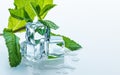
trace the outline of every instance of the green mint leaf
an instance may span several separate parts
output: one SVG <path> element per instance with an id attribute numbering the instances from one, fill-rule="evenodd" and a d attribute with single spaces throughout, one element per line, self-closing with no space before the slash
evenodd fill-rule
<path id="1" fill-rule="evenodd" d="M 15 67 L 19 65 L 21 61 L 21 56 L 20 49 L 19 38 L 14 34 L 13 34 L 12 30 L 6 29 L 4 29 L 3 34 L 3 35 L 5 39 L 8 50 L 9 58 L 10 65 L 11 67 Z"/>
<path id="2" fill-rule="evenodd" d="M 42 10 L 46 5 L 51 4 L 53 4 L 53 0 L 14 0 L 15 9 L 19 9 L 24 7 L 26 12 L 27 12 L 31 19 L 34 20 L 34 17 L 37 16 L 38 16 L 38 12 L 41 12 L 39 11 L 37 11 L 37 14 L 36 11 L 37 10 L 39 10 L 39 7 L 41 8 Z M 34 5 L 37 5 L 37 9 L 36 7 L 34 10 L 34 7 L 33 9 Z M 35 3 L 31 5 L 31 2 L 33 3 Z M 38 4 L 40 6 L 38 7 Z M 41 17 L 40 15 L 39 17 Z M 44 16 L 45 16 L 45 15 L 44 14 Z M 43 18 L 42 17 L 42 19 L 43 19 Z"/>
<path id="3" fill-rule="evenodd" d="M 29 2 L 26 3 L 25 8 L 26 11 L 32 20 L 34 20 L 34 17 L 38 15 L 35 10 L 31 4 L 30 0 Z"/>
<path id="4" fill-rule="evenodd" d="M 24 20 L 20 20 L 15 18 L 11 16 L 10 15 L 8 25 L 8 29 L 11 29 L 13 32 L 23 27 L 25 27 L 26 23 L 26 21 Z M 25 29 L 23 29 L 18 32 L 22 31 L 25 31 Z"/>
<path id="5" fill-rule="evenodd" d="M 82 48 L 80 45 L 73 40 L 72 40 L 69 38 L 65 36 L 62 36 L 64 41 L 65 41 L 65 47 L 73 51 L 76 50 L 80 49 L 81 48 Z"/>
<path id="6" fill-rule="evenodd" d="M 53 0 L 14 0 L 14 4 L 16 9 L 20 9 L 21 8 L 27 6 L 27 4 L 31 3 L 29 2 L 34 2 L 38 4 L 38 6 L 39 4 L 41 8 L 46 5 L 48 4 L 52 4 L 53 2 Z"/>
<path id="7" fill-rule="evenodd" d="M 72 40 L 69 38 L 65 36 L 57 34 L 51 33 L 51 35 L 56 36 L 62 36 L 64 41 L 65 41 L 65 47 L 71 50 L 72 51 L 78 50 L 78 49 L 82 48 L 82 46 L 78 44 L 78 43 L 73 40 Z M 61 44 L 57 44 L 60 46 L 61 46 Z"/>
<path id="8" fill-rule="evenodd" d="M 14 31 L 18 32 L 25 31 L 25 28 L 21 30 L 21 28 L 25 27 L 27 21 L 28 22 L 34 20 L 35 15 L 36 16 L 40 17 L 38 18 L 41 19 L 41 16 L 39 15 L 41 11 L 39 11 L 45 7 L 45 6 L 49 4 L 53 4 L 53 0 L 14 0 L 15 9 L 9 9 L 11 16 L 9 18 L 8 29 L 12 29 L 13 33 Z"/>
<path id="9" fill-rule="evenodd" d="M 43 8 L 43 7 L 49 4 L 53 4 L 53 0 L 37 0 L 34 2 L 38 3 L 41 8 L 42 10 Z"/>
<path id="10" fill-rule="evenodd" d="M 21 9 L 9 9 L 9 11 L 11 15 L 12 16 L 18 19 L 22 20 L 26 20 L 26 22 L 32 21 L 27 13 L 24 8 L 19 8 Z"/>
<path id="11" fill-rule="evenodd" d="M 39 5 L 34 2 L 30 2 L 31 5 L 33 9 L 34 9 L 36 14 L 39 14 L 41 9 Z"/>
<path id="12" fill-rule="evenodd" d="M 49 20 L 42 20 L 41 23 L 42 23 L 50 28 L 55 30 L 59 28 L 59 26 L 58 26 L 53 22 Z"/>
<path id="13" fill-rule="evenodd" d="M 28 0 L 14 0 L 15 9 L 19 9 L 24 7 L 24 6 Z"/>
<path id="14" fill-rule="evenodd" d="M 44 7 L 41 11 L 40 14 L 41 18 L 44 18 L 48 12 L 50 10 L 57 5 L 54 4 L 49 4 L 45 6 Z"/>
<path id="15" fill-rule="evenodd" d="M 42 18 L 39 16 L 41 9 L 39 5 L 38 5 L 34 2 L 30 2 L 31 6 L 34 11 L 35 14 L 36 12 L 36 17 L 37 15 L 40 20 Z"/>
<path id="16" fill-rule="evenodd" d="M 39 8 L 43 8 L 44 2 L 44 0 L 39 0 L 35 3 L 39 3 L 37 4 L 41 7 Z"/>
<path id="17" fill-rule="evenodd" d="M 33 20 L 36 15 L 36 12 L 35 14 L 34 10 L 31 5 L 30 2 L 37 2 L 39 0 L 14 0 L 14 5 L 16 6 L 15 10 L 16 9 L 24 8 L 27 13 L 28 13 L 29 17 Z"/>
<path id="18" fill-rule="evenodd" d="M 43 6 L 47 5 L 48 4 L 53 4 L 53 0 L 44 0 L 44 5 Z"/>

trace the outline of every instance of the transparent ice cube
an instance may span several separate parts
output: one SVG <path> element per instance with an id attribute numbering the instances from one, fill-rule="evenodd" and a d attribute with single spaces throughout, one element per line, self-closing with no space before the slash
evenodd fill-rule
<path id="1" fill-rule="evenodd" d="M 50 39 L 50 28 L 44 25 L 39 21 L 35 22 L 28 22 L 26 25 L 26 40 L 28 43 L 35 44 L 37 39 L 38 40 L 45 38 L 43 39 L 48 40 Z"/>
<path id="2" fill-rule="evenodd" d="M 21 43 L 21 53 L 23 57 L 30 61 L 35 61 L 41 58 L 40 53 L 40 48 L 39 44 L 34 45 L 29 43 L 26 41 L 25 41 Z"/>
<path id="3" fill-rule="evenodd" d="M 51 36 L 50 42 L 49 45 L 49 56 L 59 57 L 63 57 L 65 52 L 64 50 L 65 48 L 64 49 L 65 45 L 63 38 L 60 36 Z"/>
<path id="4" fill-rule="evenodd" d="M 47 48 L 48 44 L 49 43 L 45 43 L 49 41 L 50 37 L 50 28 L 44 25 L 39 21 L 36 22 L 28 22 L 26 25 L 26 33 L 25 38 L 26 36 L 26 42 L 25 40 L 22 44 L 21 42 L 21 51 L 22 57 L 23 55 L 26 59 L 34 61 L 33 60 L 35 61 L 43 57 L 45 57 L 45 54 L 47 57 L 48 52 L 45 51 L 48 51 L 48 46 Z"/>
<path id="5" fill-rule="evenodd" d="M 33 61 L 38 61 L 45 58 L 45 59 L 50 58 L 54 58 L 63 57 L 64 55 L 64 46 L 65 46 L 63 38 L 59 36 L 51 36 L 50 38 L 50 28 L 44 25 L 39 21 L 35 22 L 28 22 L 26 25 L 26 42 L 25 40 L 22 44 L 21 42 L 21 52 L 22 56 L 28 60 Z"/>

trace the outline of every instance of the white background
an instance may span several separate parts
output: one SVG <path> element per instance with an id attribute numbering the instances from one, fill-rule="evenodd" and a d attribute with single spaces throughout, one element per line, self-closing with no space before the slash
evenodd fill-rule
<path id="1" fill-rule="evenodd" d="M 46 18 L 47 19 L 49 19 L 53 21 L 60 26 L 60 29 L 56 31 L 56 33 L 60 33 L 70 37 L 75 40 L 83 46 L 83 49 L 81 49 L 80 54 L 80 61 L 78 67 L 73 73 L 69 74 L 70 75 L 120 75 L 120 1 L 118 0 L 55 0 L 55 3 L 59 6 L 57 6 L 50 12 Z M 7 53 L 7 49 L 4 43 L 4 41 L 3 37 L 0 37 L 0 75 L 11 75 L 15 73 L 16 72 L 12 71 L 12 74 L 6 73 L 9 69 L 9 66 L 7 58 L 8 58 Z M 0 32 L 2 33 L 3 28 L 6 27 L 7 27 L 8 17 L 9 15 L 8 8 L 13 7 L 13 0 L 0 0 Z"/>

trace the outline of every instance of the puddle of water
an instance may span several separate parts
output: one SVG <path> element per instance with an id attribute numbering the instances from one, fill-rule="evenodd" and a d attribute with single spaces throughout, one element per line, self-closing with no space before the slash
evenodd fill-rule
<path id="1" fill-rule="evenodd" d="M 31 75 L 49 75 L 47 74 L 54 75 L 67 75 L 74 71 L 76 68 L 75 64 L 79 62 L 77 61 L 80 61 L 80 57 L 79 59 L 78 54 L 77 52 L 69 52 L 71 53 L 66 53 L 64 57 L 65 58 L 55 60 L 51 60 L 43 61 L 40 63 L 41 62 L 37 63 L 34 63 L 23 59 L 22 64 L 23 65 L 25 66 L 25 64 L 27 68 L 29 73 L 31 73 Z"/>

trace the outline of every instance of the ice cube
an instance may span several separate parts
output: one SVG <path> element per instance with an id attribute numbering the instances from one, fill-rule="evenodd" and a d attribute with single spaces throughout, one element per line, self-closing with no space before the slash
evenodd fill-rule
<path id="1" fill-rule="evenodd" d="M 65 44 L 63 38 L 59 36 L 51 36 L 50 42 L 49 45 L 49 54 L 50 56 L 54 56 L 59 57 L 64 56 L 65 51 L 64 50 Z"/>
<path id="2" fill-rule="evenodd" d="M 52 58 L 56 57 L 54 58 L 63 57 L 64 55 L 64 46 L 65 46 L 63 38 L 59 36 L 54 36 L 50 37 L 50 31 L 51 31 L 49 27 L 44 25 L 39 21 L 35 22 L 37 21 L 33 22 L 28 22 L 26 25 L 26 34 L 25 38 L 26 36 L 26 42 L 25 40 L 22 44 L 21 42 L 21 52 L 22 56 L 26 58 L 26 59 L 31 61 L 35 61 L 39 60 L 43 58 Z"/>
<path id="3" fill-rule="evenodd" d="M 26 42 L 25 40 L 22 44 L 21 42 L 21 52 L 22 56 L 23 56 L 27 59 L 32 61 L 33 60 L 37 60 L 45 56 L 46 55 L 47 57 L 48 49 L 48 45 L 49 47 L 48 43 L 45 43 L 49 41 L 50 37 L 50 28 L 44 25 L 39 21 L 35 21 L 33 22 L 28 22 L 26 25 L 26 33 L 25 38 L 26 36 Z"/>
<path id="4" fill-rule="evenodd" d="M 46 36 L 49 40 L 48 36 L 50 35 L 50 31 L 48 27 L 44 25 L 39 21 L 36 22 L 28 22 L 26 25 L 26 39 L 28 43 L 36 44 L 34 43 L 36 42 L 34 41 L 39 40 L 43 38 L 45 39 Z"/>
<path id="5" fill-rule="evenodd" d="M 26 59 L 31 61 L 34 60 L 35 48 L 32 44 L 28 43 L 25 41 L 21 43 L 21 52 L 22 56 L 26 58 Z"/>
<path id="6" fill-rule="evenodd" d="M 31 44 L 26 41 L 25 41 L 21 43 L 21 53 L 23 57 L 30 61 L 36 62 L 37 61 L 43 57 L 44 49 L 44 42 L 40 42 L 35 44 L 36 45 Z"/>

